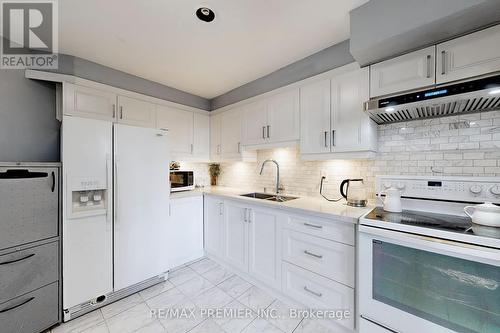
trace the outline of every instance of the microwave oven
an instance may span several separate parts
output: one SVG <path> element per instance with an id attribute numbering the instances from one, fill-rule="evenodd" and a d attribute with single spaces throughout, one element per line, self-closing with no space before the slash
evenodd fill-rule
<path id="1" fill-rule="evenodd" d="M 194 172 L 187 170 L 171 170 L 170 173 L 171 192 L 183 191 L 192 190 L 195 188 L 194 177 Z"/>

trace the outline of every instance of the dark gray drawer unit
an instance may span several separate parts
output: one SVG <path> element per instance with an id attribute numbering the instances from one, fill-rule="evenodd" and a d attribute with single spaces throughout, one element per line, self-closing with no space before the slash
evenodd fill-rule
<path id="1" fill-rule="evenodd" d="M 58 168 L 24 168 L 0 167 L 0 249 L 3 249 L 58 236 L 59 197 L 58 180 Z"/>
<path id="2" fill-rule="evenodd" d="M 60 275 L 60 220 L 59 163 L 24 164 L 12 163 L 0 163 L 0 332 L 39 333 L 60 322 L 61 315 L 60 304 L 61 300 Z"/>
<path id="3" fill-rule="evenodd" d="M 0 303 L 21 295 L 49 284 L 58 281 L 59 277 L 58 267 L 59 255 L 59 243 L 58 241 L 0 256 Z"/>
<path id="4" fill-rule="evenodd" d="M 41 332 L 52 326 L 58 322 L 59 314 L 59 298 L 58 293 L 59 289 L 58 282 L 51 284 L 23 295 L 4 303 L 0 304 L 0 321 L 1 325 L 0 332 L 27 333 Z"/>

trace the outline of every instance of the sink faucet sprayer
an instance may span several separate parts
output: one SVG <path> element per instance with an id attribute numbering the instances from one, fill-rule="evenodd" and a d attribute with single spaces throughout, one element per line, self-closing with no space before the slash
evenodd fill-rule
<path id="1" fill-rule="evenodd" d="M 276 180 L 276 196 L 279 200 L 280 194 L 279 196 L 280 186 L 280 180 L 279 165 L 277 161 L 276 160 L 268 159 L 269 160 L 265 160 L 262 164 L 260 172 L 260 175 L 262 175 L 265 164 L 269 162 L 276 164 L 277 171 Z"/>

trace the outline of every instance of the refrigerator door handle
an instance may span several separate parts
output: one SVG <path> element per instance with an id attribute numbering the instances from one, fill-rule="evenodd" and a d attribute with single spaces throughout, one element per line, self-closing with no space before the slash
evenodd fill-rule
<path id="1" fill-rule="evenodd" d="M 106 218 L 108 224 L 111 220 L 112 206 L 113 199 L 112 201 L 110 197 L 112 192 L 111 187 L 109 183 L 110 182 L 109 171 L 110 156 L 108 153 L 106 156 L 105 170 L 106 174 L 106 189 L 107 193 L 106 197 L 107 201 Z"/>
<path id="2" fill-rule="evenodd" d="M 118 205 L 118 164 L 117 159 L 115 154 L 114 169 L 114 175 L 113 179 L 114 179 L 113 193 L 114 201 L 113 199 L 114 204 L 113 211 L 114 222 L 114 226 L 116 226 L 118 221 L 117 217 Z"/>

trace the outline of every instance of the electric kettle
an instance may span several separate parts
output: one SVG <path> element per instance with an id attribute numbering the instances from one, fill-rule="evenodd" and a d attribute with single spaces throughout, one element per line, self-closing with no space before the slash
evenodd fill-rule
<path id="1" fill-rule="evenodd" d="M 357 207 L 365 207 L 367 204 L 367 192 L 366 187 L 363 182 L 363 179 L 347 179 L 343 180 L 340 186 L 340 192 L 343 197 L 347 200 L 347 205 Z"/>

